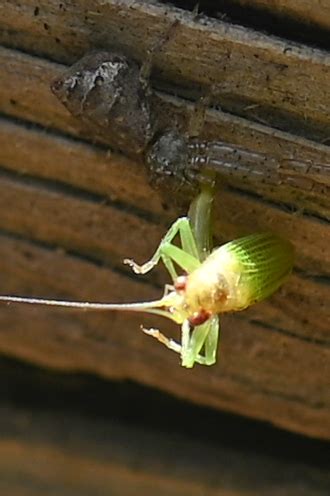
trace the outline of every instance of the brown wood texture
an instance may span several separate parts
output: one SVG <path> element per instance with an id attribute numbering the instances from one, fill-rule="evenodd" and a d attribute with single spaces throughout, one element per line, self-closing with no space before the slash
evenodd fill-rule
<path id="1" fill-rule="evenodd" d="M 329 74 L 329 56 L 327 52 L 265 35 L 254 31 L 217 21 L 207 20 L 197 23 L 193 14 L 154 2 L 133 1 L 129 3 L 125 0 L 104 2 L 96 0 L 72 1 L 59 3 L 55 0 L 44 0 L 41 7 L 37 9 L 33 0 L 21 2 L 5 0 L 2 4 L 0 14 L 1 27 L 0 40 L 3 44 L 67 62 L 73 62 L 92 48 L 119 46 L 141 60 L 152 45 L 174 20 L 181 20 L 178 29 L 166 45 L 166 50 L 158 50 L 154 58 L 154 72 L 168 84 L 172 84 L 176 93 L 180 92 L 180 87 L 196 89 L 214 84 L 218 87 L 218 100 L 224 109 L 274 125 L 325 140 L 329 139 L 329 122 L 328 118 L 329 98 L 328 86 Z"/>
<path id="2" fill-rule="evenodd" d="M 236 2 L 244 6 L 253 7 L 257 7 L 270 13 L 281 15 L 282 18 L 290 18 L 295 21 L 303 22 L 307 25 L 313 25 L 328 29 L 330 28 L 330 5 L 328 1 L 312 0 L 298 0 L 300 1 L 292 0 L 236 0 Z"/>
<path id="3" fill-rule="evenodd" d="M 288 157 L 323 165 L 317 174 L 306 179 L 304 172 L 296 173 L 295 182 L 276 186 L 265 183 L 233 183 L 237 187 L 243 186 L 245 190 L 259 193 L 265 198 L 288 203 L 293 207 L 306 210 L 321 217 L 329 218 L 330 154 L 329 147 L 314 141 L 309 140 L 218 111 L 209 111 L 201 137 L 210 140 L 219 138 L 223 140 L 266 155 L 271 158 L 279 159 Z M 36 122 L 46 127 L 55 127 L 64 133 L 78 135 L 83 133 L 83 126 L 60 106 L 49 90 L 49 82 L 63 70 L 63 66 L 52 64 L 42 59 L 25 55 L 3 48 L 0 53 L 3 75 L 0 100 L 3 113 L 17 118 Z M 193 109 L 181 100 L 167 97 L 163 94 L 159 94 L 160 98 L 157 109 L 161 121 L 166 121 L 168 115 L 173 115 L 177 122 L 186 122 Z M 131 179 L 120 173 L 116 175 L 112 187 L 107 182 L 102 189 L 98 187 L 97 191 L 107 195 L 119 180 L 121 185 Z M 54 163 L 47 168 L 54 173 L 61 166 L 61 176 L 67 182 L 71 170 L 64 172 L 65 166 Z M 124 170 L 132 170 L 133 165 L 121 158 L 113 157 Z M 95 188 L 96 178 L 92 181 L 89 173 L 88 182 L 78 185 L 89 188 Z M 141 164 L 133 169 L 141 175 L 145 172 Z M 153 203 L 151 208 L 160 212 Z M 8 144 L 6 154 L 11 152 Z M 38 108 L 34 106 L 38 97 Z M 36 162 L 37 158 L 28 159 Z M 108 142 L 111 146 L 111 135 Z M 13 156 L 18 151 L 12 151 Z M 43 163 L 42 159 L 38 162 Z"/>
<path id="4" fill-rule="evenodd" d="M 278 186 L 231 182 L 231 188 L 220 188 L 217 199 L 215 234 L 220 242 L 255 230 L 272 229 L 289 238 L 296 247 L 296 271 L 286 286 L 270 300 L 243 313 L 224 318 L 219 362 L 214 368 L 197 367 L 191 371 L 181 370 L 176 356 L 140 332 L 138 324 L 157 325 L 169 332 L 167 323 L 143 316 L 93 314 L 44 310 L 13 306 L 0 308 L 0 350 L 46 366 L 70 370 L 84 370 L 119 379 L 127 378 L 158 387 L 192 401 L 262 419 L 301 433 L 322 438 L 330 438 L 329 300 L 328 281 L 330 264 L 329 245 L 329 147 L 313 138 L 327 139 L 329 126 L 329 58 L 326 53 L 257 34 L 243 29 L 212 22 L 197 26 L 190 17 L 158 5 L 139 2 L 64 2 L 44 1 L 37 14 L 33 2 L 2 2 L 0 40 L 8 46 L 0 51 L 1 76 L 0 81 L 0 169 L 1 292 L 45 296 L 110 301 L 143 300 L 159 296 L 165 273 L 159 271 L 146 278 L 133 277 L 120 262 L 128 256 L 143 262 L 151 255 L 168 226 L 179 214 L 172 204 L 165 206 L 159 195 L 150 188 L 144 165 L 108 151 L 107 147 L 82 140 L 83 128 L 57 101 L 49 89 L 49 83 L 64 67 L 44 57 L 70 62 L 94 45 L 126 44 L 126 49 L 137 57 L 142 55 L 160 27 L 165 28 L 172 16 L 181 14 L 181 23 L 175 37 L 155 59 L 155 73 L 170 82 L 181 80 L 192 86 L 226 78 L 225 83 L 238 98 L 239 117 L 220 111 L 210 111 L 207 115 L 202 137 L 227 141 L 275 157 L 292 156 L 324 165 L 320 172 L 307 180 L 303 173 L 295 175 L 295 184 Z M 162 120 L 185 122 L 193 109 L 184 101 L 159 92 L 159 115 Z M 253 109 L 243 111 L 252 104 L 258 105 L 266 123 L 276 125 L 280 114 L 287 116 L 291 134 L 254 121 Z M 265 77 L 270 72 L 269 85 L 265 88 Z M 227 52 L 226 66 L 221 62 Z"/>
<path id="5" fill-rule="evenodd" d="M 205 494 L 212 496 L 262 496 L 266 493 L 275 496 L 327 496 L 330 481 L 327 473 L 323 470 L 290 460 L 281 460 L 271 456 L 264 456 L 248 450 L 240 451 L 234 448 L 207 444 L 197 440 L 192 440 L 182 435 L 161 433 L 101 419 L 94 420 L 74 413 L 53 413 L 45 411 L 31 411 L 26 408 L 15 408 L 3 405 L 0 410 L 0 490 L 2 494 L 14 496 L 60 495 L 65 496 L 123 495 L 198 496 Z"/>

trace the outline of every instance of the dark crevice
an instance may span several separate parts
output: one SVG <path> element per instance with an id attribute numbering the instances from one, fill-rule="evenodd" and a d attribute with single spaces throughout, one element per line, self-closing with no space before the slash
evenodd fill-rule
<path id="1" fill-rule="evenodd" d="M 324 146 L 329 146 L 329 134 L 324 123 L 316 122 L 313 118 L 310 123 L 307 119 L 300 116 L 295 116 L 290 112 L 278 107 L 273 107 L 263 103 L 258 104 L 253 111 L 248 110 L 252 100 L 241 99 L 238 94 L 229 95 L 225 93 L 214 94 L 214 102 L 210 104 L 208 108 L 216 111 L 220 111 L 228 116 L 239 118 L 245 121 L 245 123 L 256 124 L 270 130 L 274 130 Z M 179 98 L 189 104 L 194 104 L 209 92 L 209 88 L 203 86 L 197 87 L 195 82 L 184 81 L 184 83 L 180 84 L 158 79 L 153 79 L 152 82 L 160 96 L 164 94 L 173 98 Z"/>
<path id="2" fill-rule="evenodd" d="M 255 192 L 244 190 L 238 187 L 228 186 L 227 185 L 227 189 L 232 192 L 240 195 L 246 198 L 250 198 L 254 200 L 258 200 L 258 202 L 263 204 L 268 207 L 271 207 L 286 213 L 292 213 L 297 211 L 297 208 L 290 204 L 282 202 L 278 203 L 269 199 L 265 199 L 262 194 L 259 194 Z M 313 212 L 310 212 L 308 209 L 304 209 L 302 213 L 299 214 L 300 217 L 309 219 L 315 222 L 318 222 L 327 226 L 329 225 L 330 221 L 326 218 Z"/>
<path id="3" fill-rule="evenodd" d="M 169 435 L 178 434 L 215 446 L 237 450 L 241 453 L 256 453 L 297 463 L 301 462 L 320 468 L 327 468 L 330 451 L 330 447 L 328 443 L 308 438 L 276 428 L 265 422 L 260 422 L 198 406 L 176 398 L 150 387 L 139 385 L 130 381 L 107 381 L 98 377 L 81 373 L 61 373 L 48 370 L 43 370 L 8 357 L 0 357 L 0 405 L 9 403 L 17 408 L 28 408 L 32 411 L 48 411 L 53 414 L 73 413 L 95 421 L 99 419 L 117 421 L 149 431 L 161 431 Z"/>
<path id="4" fill-rule="evenodd" d="M 115 149 L 109 145 L 96 139 L 92 136 L 88 137 L 85 132 L 86 137 L 79 135 L 70 134 L 60 129 L 50 126 L 49 124 L 45 125 L 19 117 L 0 111 L 0 120 L 4 120 L 15 125 L 20 126 L 29 131 L 38 132 L 56 139 L 66 140 L 81 145 L 88 146 L 91 150 L 100 151 L 107 154 L 114 154 L 128 161 L 139 162 L 143 167 L 143 163 L 140 156 L 132 153 L 123 154 L 121 150 Z M 14 106 L 18 103 L 10 99 L 10 103 Z"/>
<path id="5" fill-rule="evenodd" d="M 323 285 L 328 286 L 330 285 L 330 275 L 309 273 L 298 268 L 296 268 L 295 271 L 301 278 L 315 282 L 315 283 Z"/>
<path id="6" fill-rule="evenodd" d="M 46 127 L 36 122 L 27 120 L 21 117 L 14 116 L 14 115 L 5 113 L 0 111 L 0 118 L 9 122 L 10 124 L 14 124 L 20 126 L 25 129 L 39 132 L 48 136 L 49 135 L 55 138 L 68 140 L 72 142 L 85 145 L 92 149 L 108 153 L 112 151 L 109 145 L 103 144 L 99 142 L 93 142 L 86 138 L 67 133 L 64 131 L 57 128 L 52 127 L 48 125 Z M 16 105 L 17 102 L 11 101 L 11 105 Z M 116 154 L 121 155 L 121 153 L 116 151 Z"/>
<path id="7" fill-rule="evenodd" d="M 295 42 L 302 43 L 321 49 L 330 49 L 330 41 L 329 30 L 323 28 L 316 24 L 303 22 L 293 17 L 285 16 L 278 13 L 273 13 L 265 8 L 254 6 L 240 5 L 239 0 L 200 0 L 198 3 L 199 7 L 198 11 L 200 16 L 205 16 L 231 24 L 243 26 L 263 33 L 267 35 L 275 36 Z M 174 0 L 170 1 L 162 1 L 161 3 L 173 5 L 184 10 L 193 11 L 196 5 L 196 0 Z"/>
<path id="8" fill-rule="evenodd" d="M 31 52 L 32 48 L 26 49 L 21 45 L 11 44 L 6 42 L 2 40 L 0 44 L 0 47 L 3 48 L 20 53 L 21 54 L 36 59 L 43 59 L 41 60 L 49 63 L 58 65 L 63 70 L 70 66 L 70 63 L 66 64 L 64 61 L 59 61 L 57 57 L 53 57 L 47 52 L 42 51 L 38 50 L 36 51 L 32 51 Z"/>
<path id="9" fill-rule="evenodd" d="M 88 263 L 97 267 L 102 267 L 107 268 L 116 273 L 131 280 L 134 280 L 135 283 L 139 283 L 156 289 L 163 290 L 163 286 L 157 283 L 152 279 L 144 277 L 138 278 L 132 271 L 121 269 L 119 265 L 110 264 L 109 262 L 93 256 L 60 246 L 60 247 L 68 257 L 72 257 L 83 262 Z M 58 252 L 59 245 L 34 238 L 29 238 L 25 233 L 24 235 L 1 228 L 0 229 L 0 236 L 8 238 L 17 241 L 21 241 L 34 247 L 40 248 L 44 250 Z"/>
<path id="10" fill-rule="evenodd" d="M 297 395 L 290 393 L 285 393 L 282 391 L 277 391 L 274 389 L 266 389 L 262 387 L 258 383 L 256 384 L 252 382 L 247 378 L 240 375 L 231 374 L 226 377 L 231 378 L 234 382 L 239 383 L 245 386 L 250 390 L 262 395 L 273 399 L 278 398 L 283 399 L 290 403 L 300 404 L 302 407 L 307 406 L 311 408 L 316 410 L 326 408 L 325 404 L 321 401 L 312 401 Z"/>
<path id="11" fill-rule="evenodd" d="M 266 322 L 260 321 L 256 319 L 248 319 L 248 322 L 260 328 L 263 328 L 276 333 L 280 334 L 305 342 L 319 345 L 325 348 L 330 347 L 330 341 L 323 340 L 318 338 L 308 337 L 310 336 L 304 336 L 285 329 L 274 326 Z"/>
<path id="12" fill-rule="evenodd" d="M 159 215 L 155 215 L 150 211 L 144 210 L 138 207 L 117 200 L 113 201 L 109 197 L 75 186 L 71 186 L 70 184 L 54 179 L 47 179 L 34 176 L 25 173 L 15 172 L 11 169 L 7 169 L 6 166 L 0 163 L 0 178 L 6 179 L 35 188 L 39 188 L 47 191 L 51 193 L 56 193 L 66 195 L 86 202 L 108 206 L 122 212 L 130 214 L 150 223 L 159 224 Z"/>

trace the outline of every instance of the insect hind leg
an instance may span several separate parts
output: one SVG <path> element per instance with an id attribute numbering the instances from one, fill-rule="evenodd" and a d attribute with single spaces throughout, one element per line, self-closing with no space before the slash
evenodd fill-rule
<path id="1" fill-rule="evenodd" d="M 168 338 L 157 329 L 153 328 L 148 329 L 141 326 L 141 329 L 144 333 L 153 337 L 166 346 L 166 347 L 179 354 L 181 354 L 182 346 L 171 338 Z"/>
<path id="2" fill-rule="evenodd" d="M 183 366 L 191 368 L 194 364 L 194 362 L 204 365 L 210 365 L 206 357 L 202 356 L 203 355 L 198 354 L 194 357 L 194 361 L 191 365 L 185 365 L 183 360 L 184 354 L 183 348 L 185 345 L 186 338 L 189 342 L 189 333 L 184 338 L 184 334 L 188 331 L 190 332 L 189 325 L 185 328 L 183 323 L 182 328 L 182 341 L 183 345 L 181 345 L 171 338 L 166 337 L 164 334 L 159 331 L 159 329 L 151 328 L 148 329 L 141 326 L 141 330 L 146 334 L 153 337 L 158 341 L 164 345 L 169 349 L 177 353 L 181 356 L 182 364 Z"/>

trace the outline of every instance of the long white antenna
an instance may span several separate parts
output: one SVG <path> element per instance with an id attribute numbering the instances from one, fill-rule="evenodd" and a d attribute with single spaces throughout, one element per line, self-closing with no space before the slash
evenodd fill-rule
<path id="1" fill-rule="evenodd" d="M 38 305 L 60 307 L 97 311 L 130 311 L 154 313 L 168 317 L 168 311 L 158 309 L 155 307 L 166 307 L 165 299 L 148 302 L 140 303 L 117 304 L 103 303 L 97 303 L 73 301 L 48 299 L 16 296 L 0 296 L 0 301 L 8 304 L 12 303 Z"/>

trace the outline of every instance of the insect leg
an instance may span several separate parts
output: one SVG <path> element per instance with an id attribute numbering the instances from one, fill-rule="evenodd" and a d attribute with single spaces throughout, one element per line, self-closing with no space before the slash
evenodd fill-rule
<path id="1" fill-rule="evenodd" d="M 193 230 L 200 261 L 203 261 L 210 253 L 212 249 L 212 211 L 214 196 L 214 182 L 213 178 L 210 178 L 210 182 L 201 185 L 201 191 L 192 202 L 189 209 L 188 216 L 191 226 Z"/>
<path id="2" fill-rule="evenodd" d="M 181 352 L 181 361 L 183 366 L 187 366 L 185 364 L 187 361 L 187 354 L 189 350 L 190 336 L 191 328 L 188 320 L 187 319 L 182 323 L 181 330 L 181 343 L 182 347 Z"/>
<path id="3" fill-rule="evenodd" d="M 194 105 L 193 112 L 190 117 L 188 125 L 188 133 L 189 137 L 198 137 L 203 129 L 205 122 L 205 114 L 212 101 L 213 94 L 212 93 L 213 87 L 211 87 L 206 94 L 201 96 Z"/>
<path id="4" fill-rule="evenodd" d="M 200 351 L 204 345 L 208 335 L 211 329 L 211 321 L 207 321 L 206 323 L 199 326 L 195 327 L 191 334 L 189 344 L 186 352 L 182 358 L 182 366 L 189 368 L 193 367 L 194 363 L 200 358 Z M 205 357 L 203 357 L 203 364 L 206 364 Z"/>
<path id="5" fill-rule="evenodd" d="M 219 316 L 214 316 L 210 321 L 209 326 L 210 324 L 210 329 L 205 341 L 205 365 L 213 365 L 216 361 L 216 356 L 218 344 L 220 325 Z"/>
<path id="6" fill-rule="evenodd" d="M 162 260 L 169 272 L 174 282 L 178 276 L 174 267 L 173 261 L 180 267 L 188 274 L 197 269 L 200 265 L 199 260 L 183 250 L 172 244 L 168 244 L 163 247 Z"/>
<path id="7" fill-rule="evenodd" d="M 174 286 L 171 284 L 165 284 L 164 289 L 163 298 L 165 297 L 170 293 L 174 291 Z"/>
<path id="8" fill-rule="evenodd" d="M 151 328 L 147 329 L 142 326 L 141 325 L 141 329 L 144 333 L 153 337 L 163 344 L 168 348 L 177 353 L 181 354 L 181 351 L 182 347 L 177 342 L 170 338 L 168 338 L 157 329 L 153 328 Z"/>
<path id="9" fill-rule="evenodd" d="M 146 57 L 141 67 L 140 72 L 140 80 L 142 84 L 146 86 L 149 85 L 149 81 L 155 53 L 162 51 L 164 47 L 169 40 L 171 38 L 180 22 L 178 19 L 173 20 L 162 35 L 158 35 L 157 38 L 148 49 Z"/>
<path id="10" fill-rule="evenodd" d="M 187 254 L 187 262 L 184 264 L 184 257 L 179 257 L 175 249 L 176 258 L 180 258 L 180 262 L 173 260 L 177 263 L 185 270 L 189 271 L 194 270 L 189 267 L 197 268 L 199 265 L 198 261 L 199 259 L 198 252 L 193 232 L 192 231 L 188 217 L 184 217 L 178 219 L 170 228 L 162 240 L 158 248 L 152 258 L 143 265 L 139 265 L 130 259 L 125 259 L 124 263 L 129 265 L 136 274 L 145 274 L 158 264 L 161 257 L 172 278 L 176 279 L 177 275 L 172 260 L 173 258 L 172 253 L 169 247 L 172 246 L 178 250 L 180 249 L 171 244 L 172 241 L 179 232 L 182 248 L 181 252 Z M 196 259 L 194 264 L 192 259 Z"/>
<path id="11" fill-rule="evenodd" d="M 205 358 L 197 353 L 197 354 L 192 357 L 191 344 L 190 346 L 191 339 L 190 335 L 191 331 L 191 328 L 188 320 L 187 319 L 183 321 L 181 328 L 181 362 L 183 367 L 189 368 L 193 367 L 195 362 L 199 363 L 204 364 Z"/>
<path id="12" fill-rule="evenodd" d="M 184 354 L 183 350 L 183 346 L 182 346 L 174 340 L 170 338 L 168 338 L 157 329 L 153 328 L 147 329 L 142 326 L 141 325 L 141 329 L 144 333 L 153 337 L 163 344 L 169 349 L 181 355 L 182 363 L 183 365 L 183 358 Z M 189 325 L 182 324 L 182 341 L 183 343 L 187 337 L 189 341 L 189 331 L 190 333 Z M 206 358 L 198 354 L 195 358 L 195 362 L 204 365 L 208 365 Z M 190 368 L 193 366 L 194 362 L 189 367 Z M 183 337 L 184 333 L 186 335 Z"/>
<path id="13" fill-rule="evenodd" d="M 188 320 L 184 321 L 181 328 L 182 332 L 182 345 L 181 354 L 182 366 L 189 368 L 193 367 L 195 362 L 204 365 L 213 365 L 216 361 L 216 356 L 219 328 L 219 320 L 217 316 L 215 316 L 208 322 L 194 329 L 192 335 Z M 205 356 L 201 355 L 199 351 L 205 344 Z"/>

